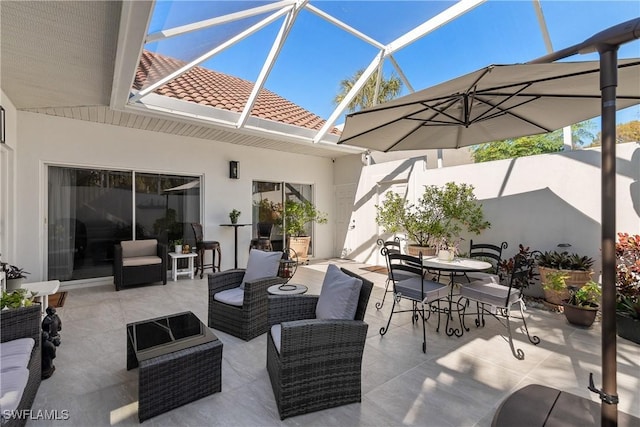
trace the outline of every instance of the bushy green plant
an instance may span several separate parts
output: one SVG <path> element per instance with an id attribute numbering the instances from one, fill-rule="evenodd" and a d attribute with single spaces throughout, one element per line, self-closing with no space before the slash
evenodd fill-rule
<path id="1" fill-rule="evenodd" d="M 566 280 L 570 277 L 560 271 L 549 272 L 546 277 L 546 281 L 542 285 L 544 290 L 562 291 L 562 290 L 566 289 Z"/>
<path id="2" fill-rule="evenodd" d="M 473 192 L 474 188 L 472 185 L 450 182 L 441 187 L 434 185 L 426 186 L 423 194 L 414 205 L 396 193 L 388 192 L 382 204 L 376 206 L 376 222 L 388 233 L 405 232 L 410 240 L 421 246 L 435 246 L 439 245 L 452 246 L 463 231 L 478 234 L 483 230 L 490 227 L 490 223 L 484 219 L 482 206 L 477 200 Z"/>
<path id="3" fill-rule="evenodd" d="M 577 254 L 570 254 L 566 251 L 561 252 L 555 251 L 545 251 L 537 255 L 536 259 L 538 266 L 561 270 L 570 270 L 589 271 L 594 264 L 594 260 L 590 257 Z"/>
<path id="4" fill-rule="evenodd" d="M 593 307 L 599 304 L 601 293 L 601 289 L 598 283 L 592 281 L 588 281 L 585 285 L 580 288 L 576 290 L 572 290 L 568 302 L 568 304 L 579 306 Z"/>
<path id="5" fill-rule="evenodd" d="M 313 204 L 307 200 L 302 201 L 290 200 L 286 200 L 284 216 L 285 220 L 285 231 L 288 236 L 294 236 L 299 237 L 305 235 L 306 231 L 305 227 L 307 223 L 315 222 L 320 224 L 324 224 L 328 221 L 326 213 L 317 210 Z"/>
<path id="6" fill-rule="evenodd" d="M 0 303 L 0 309 L 8 308 L 12 308 L 27 307 L 32 305 L 35 294 L 25 289 L 20 288 L 10 292 L 3 291 Z"/>
<path id="7" fill-rule="evenodd" d="M 616 261 L 617 259 L 616 272 L 617 311 L 631 315 L 632 317 L 640 319 L 640 235 L 630 235 L 627 233 L 618 233 L 618 242 L 616 242 Z"/>

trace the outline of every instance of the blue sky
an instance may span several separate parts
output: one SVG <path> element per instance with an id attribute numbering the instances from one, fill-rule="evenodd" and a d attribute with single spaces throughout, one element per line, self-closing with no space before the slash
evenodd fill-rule
<path id="1" fill-rule="evenodd" d="M 393 55 L 415 90 L 420 90 L 491 64 L 504 64 L 528 61 L 547 54 L 531 0 L 513 1 L 492 1 L 487 2 Z M 332 101 L 339 90 L 340 81 L 353 75 L 356 70 L 365 68 L 378 52 L 375 48 L 331 25 L 314 14 L 302 11 L 266 83 L 266 88 L 327 119 L 335 107 Z M 311 1 L 313 5 L 333 15 L 371 37 L 386 44 L 453 4 L 449 1 Z M 541 2 L 554 50 L 559 50 L 581 42 L 594 34 L 611 26 L 640 16 L 640 1 L 568 1 L 542 0 Z M 255 81 L 281 24 L 280 19 L 203 64 L 207 68 Z M 269 2 L 221 1 L 161 1 L 157 2 L 150 28 L 151 32 L 237 11 Z M 188 61 L 206 52 L 214 46 L 263 19 L 264 15 L 171 39 L 147 46 L 150 50 Z M 619 58 L 640 57 L 640 40 L 621 46 Z M 618 113 L 618 122 L 640 120 L 640 108 L 636 106 Z M 573 56 L 570 61 L 597 60 L 597 54 Z M 393 72 L 391 65 L 386 60 L 385 73 Z"/>

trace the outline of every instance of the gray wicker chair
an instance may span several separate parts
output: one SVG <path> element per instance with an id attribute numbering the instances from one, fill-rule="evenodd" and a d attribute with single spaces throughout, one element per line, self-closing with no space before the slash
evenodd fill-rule
<path id="1" fill-rule="evenodd" d="M 349 271 L 342 269 L 343 272 L 363 281 L 356 312 L 355 320 L 323 320 L 315 319 L 315 309 L 319 297 L 312 295 L 269 295 L 269 325 L 281 324 L 281 335 L 280 352 L 276 349 L 271 332 L 267 334 L 267 367 L 278 409 L 281 419 L 292 416 L 361 401 L 361 365 L 368 325 L 363 321 L 373 283 Z"/>
<path id="2" fill-rule="evenodd" d="M 238 287 L 242 282 L 246 269 L 236 269 L 208 274 L 208 286 L 209 290 L 208 301 L 208 326 L 215 329 L 225 332 L 242 339 L 248 341 L 268 331 L 267 314 L 267 288 L 273 285 L 285 283 L 285 280 L 279 277 L 270 277 L 245 283 L 243 303 L 241 307 L 223 303 L 214 299 L 216 293 Z"/>

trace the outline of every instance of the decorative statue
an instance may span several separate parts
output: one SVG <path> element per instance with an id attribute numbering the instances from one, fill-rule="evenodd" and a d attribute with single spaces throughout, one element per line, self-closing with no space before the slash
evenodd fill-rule
<path id="1" fill-rule="evenodd" d="M 56 347 L 60 345 L 61 341 L 61 338 L 58 332 L 62 329 L 62 323 L 54 307 L 49 307 L 45 310 L 47 314 L 42 322 L 42 336 L 41 343 L 42 347 L 41 362 L 41 378 L 44 379 L 51 377 L 55 370 L 55 366 L 53 364 L 53 360 L 56 356 Z"/>

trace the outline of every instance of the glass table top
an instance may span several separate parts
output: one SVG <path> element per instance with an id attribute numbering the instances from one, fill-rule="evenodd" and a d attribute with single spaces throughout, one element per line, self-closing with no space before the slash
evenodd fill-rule
<path id="1" fill-rule="evenodd" d="M 165 354 L 206 343 L 217 339 L 213 332 L 191 312 L 184 312 L 128 324 L 127 329 L 128 338 L 139 361 L 145 360 Z"/>

